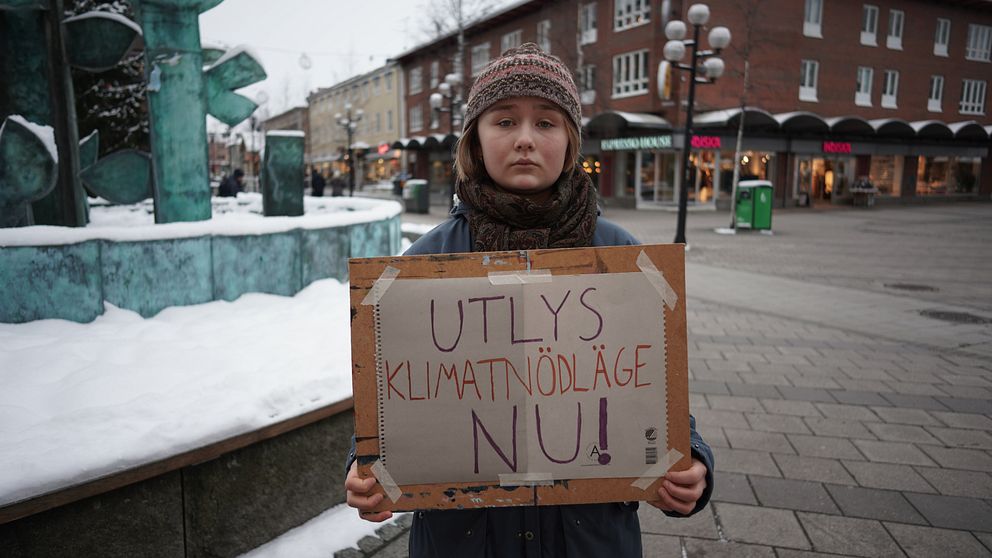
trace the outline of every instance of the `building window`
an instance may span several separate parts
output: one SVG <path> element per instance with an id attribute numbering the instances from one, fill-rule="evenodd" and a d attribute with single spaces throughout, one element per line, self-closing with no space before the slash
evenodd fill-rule
<path id="1" fill-rule="evenodd" d="M 973 24 L 969 24 L 967 42 L 966 55 L 966 59 L 986 62 L 990 61 L 990 53 L 992 53 L 992 26 Z"/>
<path id="2" fill-rule="evenodd" d="M 614 0 L 615 12 L 615 24 L 614 29 L 618 31 L 638 26 L 650 22 L 650 0 Z"/>
<path id="3" fill-rule="evenodd" d="M 942 18 L 938 18 L 936 27 L 933 51 L 934 55 L 941 56 L 948 56 L 948 48 L 950 28 L 950 20 Z"/>
<path id="4" fill-rule="evenodd" d="M 430 69 L 430 89 L 437 87 L 439 80 L 439 75 L 440 71 L 439 66 L 439 61 L 435 60 L 436 61 L 432 61 Z"/>
<path id="5" fill-rule="evenodd" d="M 511 48 L 519 47 L 522 42 L 522 30 L 515 30 L 515 31 L 505 34 L 501 37 L 501 43 L 500 52 L 502 53 Z"/>
<path id="6" fill-rule="evenodd" d="M 873 68 L 867 67 L 859 67 L 857 71 L 856 93 L 855 98 L 855 104 L 859 106 L 871 106 L 871 93 L 873 77 Z"/>
<path id="7" fill-rule="evenodd" d="M 900 10 L 889 10 L 889 19 L 888 32 L 886 40 L 886 48 L 902 50 L 902 42 L 904 22 L 904 12 Z"/>
<path id="8" fill-rule="evenodd" d="M 580 101 L 584 104 L 593 104 L 595 101 L 596 70 L 595 65 L 587 64 L 582 66 L 579 72 L 579 79 Z"/>
<path id="9" fill-rule="evenodd" d="M 881 99 L 881 106 L 884 108 L 897 108 L 897 100 L 899 76 L 899 72 L 894 70 L 885 70 L 884 74 L 883 87 Z"/>
<path id="10" fill-rule="evenodd" d="M 392 76 L 393 76 L 392 72 L 385 74 L 385 81 L 386 91 L 392 91 Z"/>
<path id="11" fill-rule="evenodd" d="M 537 23 L 537 45 L 544 51 L 550 53 L 551 51 L 551 20 L 545 19 Z"/>
<path id="12" fill-rule="evenodd" d="M 963 79 L 961 99 L 959 107 L 960 114 L 979 115 L 985 115 L 985 102 L 987 81 L 979 80 Z"/>
<path id="13" fill-rule="evenodd" d="M 877 46 L 877 33 L 878 15 L 879 11 L 877 6 L 866 4 L 863 7 L 862 28 L 860 38 L 861 44 L 871 46 Z"/>
<path id="14" fill-rule="evenodd" d="M 380 93 L 381 81 L 380 76 L 374 76 L 372 82 L 372 89 L 373 95 L 377 95 Z"/>
<path id="15" fill-rule="evenodd" d="M 422 67 L 417 67 L 415 68 L 411 68 L 409 72 L 409 94 L 417 94 L 422 92 Z"/>
<path id="16" fill-rule="evenodd" d="M 490 44 L 488 42 L 472 47 L 471 54 L 471 66 L 472 76 L 474 77 L 479 75 L 489 62 Z"/>
<path id="17" fill-rule="evenodd" d="M 620 55 L 613 57 L 613 97 L 617 98 L 644 94 L 648 92 L 649 73 L 648 60 L 648 50 L 644 50 Z"/>
<path id="18" fill-rule="evenodd" d="M 423 129 L 423 116 L 420 104 L 410 108 L 409 113 L 410 131 L 413 132 L 419 131 Z"/>
<path id="19" fill-rule="evenodd" d="M 799 93 L 799 99 L 802 101 L 817 102 L 818 61 L 810 60 L 802 60 L 801 65 L 801 75 Z"/>
<path id="20" fill-rule="evenodd" d="M 943 76 L 937 75 L 932 75 L 930 79 L 928 102 L 927 110 L 933 112 L 941 112 L 942 99 L 943 93 L 944 80 Z"/>
<path id="21" fill-rule="evenodd" d="M 387 130 L 391 132 L 394 128 L 393 119 L 393 112 L 391 109 L 387 111 Z"/>
<path id="22" fill-rule="evenodd" d="M 381 113 L 377 112 L 376 115 L 376 124 L 375 129 L 376 127 L 376 132 L 381 132 Z"/>
<path id="23" fill-rule="evenodd" d="M 582 5 L 579 12 L 580 24 L 580 43 L 583 45 L 597 42 L 597 2 L 591 2 Z"/>
<path id="24" fill-rule="evenodd" d="M 822 20 L 822 0 L 806 0 L 805 5 L 805 12 L 803 28 L 803 34 L 809 37 L 822 38 L 821 26 Z"/>

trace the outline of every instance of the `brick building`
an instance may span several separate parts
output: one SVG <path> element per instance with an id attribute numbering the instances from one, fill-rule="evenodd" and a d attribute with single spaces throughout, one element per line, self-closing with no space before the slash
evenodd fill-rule
<path id="1" fill-rule="evenodd" d="M 396 63 L 388 63 L 369 72 L 353 77 L 327 88 L 320 88 L 308 96 L 312 137 L 308 147 L 308 156 L 318 170 L 328 176 L 335 170 L 346 174 L 348 169 L 345 159 L 348 144 L 346 131 L 334 117 L 346 114 L 346 106 L 351 105 L 353 119 L 361 109 L 363 116 L 357 123 L 351 140 L 360 163 L 356 167 L 356 185 L 388 179 L 399 171 L 399 153 L 389 147 L 392 141 L 401 135 L 405 121 L 401 118 L 400 71 Z"/>
<path id="2" fill-rule="evenodd" d="M 710 0 L 710 26 L 724 25 L 733 33 L 732 45 L 721 53 L 728 71 L 716 84 L 697 87 L 691 181 L 687 190 L 691 204 L 713 207 L 728 203 L 734 165 L 741 165 L 741 176 L 772 179 L 780 203 L 848 203 L 853 183 L 866 179 L 879 189 L 881 201 L 921 201 L 952 198 L 990 198 L 992 194 L 992 160 L 989 155 L 992 120 L 989 115 L 989 82 L 992 77 L 992 2 L 985 0 Z M 684 72 L 667 73 L 669 86 L 659 96 L 658 85 L 667 22 L 684 18 L 690 0 L 531 0 L 515 3 L 467 27 L 462 68 L 464 97 L 477 71 L 507 47 L 532 40 L 562 59 L 573 71 L 581 91 L 585 116 L 583 158 L 603 197 L 616 204 L 645 207 L 673 204 L 681 184 L 685 82 Z M 405 77 L 407 136 L 394 143 L 409 150 L 409 170 L 439 189 L 450 180 L 451 131 L 448 115 L 432 113 L 427 99 L 447 73 L 453 72 L 458 37 L 452 33 L 397 56 Z M 737 128 L 743 114 L 744 130 L 741 153 L 735 158 Z M 749 61 L 749 86 L 744 99 L 744 57 Z"/>

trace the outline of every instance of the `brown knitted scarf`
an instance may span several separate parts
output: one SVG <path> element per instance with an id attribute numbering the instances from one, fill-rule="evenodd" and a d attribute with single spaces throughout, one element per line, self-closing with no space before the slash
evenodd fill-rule
<path id="1" fill-rule="evenodd" d="M 553 187 L 552 197 L 542 203 L 537 203 L 529 199 L 497 188 L 490 182 L 471 183 L 459 182 L 456 187 L 459 199 L 470 207 L 469 220 L 475 251 L 522 250 L 544 248 L 590 247 L 597 219 L 597 205 L 595 192 L 588 174 L 577 168 L 569 178 L 561 177 Z"/>

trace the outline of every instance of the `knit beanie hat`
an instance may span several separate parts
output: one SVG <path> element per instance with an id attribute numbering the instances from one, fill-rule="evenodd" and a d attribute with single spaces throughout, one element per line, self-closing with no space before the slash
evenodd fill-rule
<path id="1" fill-rule="evenodd" d="M 542 98 L 557 104 L 581 132 L 581 105 L 577 88 L 569 71 L 559 58 L 543 51 L 535 43 L 526 43 L 518 47 L 508 49 L 498 58 L 489 63 L 472 85 L 466 105 L 463 130 L 487 109 L 499 101 L 513 97 L 530 96 Z"/>

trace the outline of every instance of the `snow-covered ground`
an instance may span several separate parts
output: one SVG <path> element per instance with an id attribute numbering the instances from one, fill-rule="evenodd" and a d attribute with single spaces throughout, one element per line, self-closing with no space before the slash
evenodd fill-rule
<path id="1" fill-rule="evenodd" d="M 349 305 L 347 286 L 330 279 L 315 282 L 292 298 L 263 294 L 245 294 L 234 302 L 216 301 L 194 306 L 167 308 L 151 319 L 108 305 L 106 313 L 87 325 L 55 319 L 18 324 L 0 324 L 0 472 L 0 506 L 161 459 L 338 402 L 351 396 Z"/>
<path id="2" fill-rule="evenodd" d="M 355 197 L 304 198 L 304 215 L 299 217 L 262 217 L 262 196 L 258 193 L 241 193 L 235 198 L 214 198 L 212 216 L 210 220 L 155 225 L 152 200 L 130 205 L 107 205 L 99 200 L 93 201 L 90 213 L 91 224 L 82 228 L 42 226 L 0 229 L 0 246 L 26 246 L 70 244 L 96 239 L 127 241 L 196 237 L 210 235 L 242 235 L 284 232 L 295 229 L 320 229 L 388 219 L 401 213 L 402 207 L 396 201 Z"/>
<path id="3" fill-rule="evenodd" d="M 357 542 L 365 536 L 372 535 L 379 528 L 395 521 L 404 514 L 394 514 L 393 518 L 381 523 L 373 523 L 360 519 L 356 510 L 342 504 L 327 511 L 304 524 L 261 546 L 241 556 L 241 558 L 327 558 L 333 555 L 336 551 L 351 547 L 357 547 Z"/>

